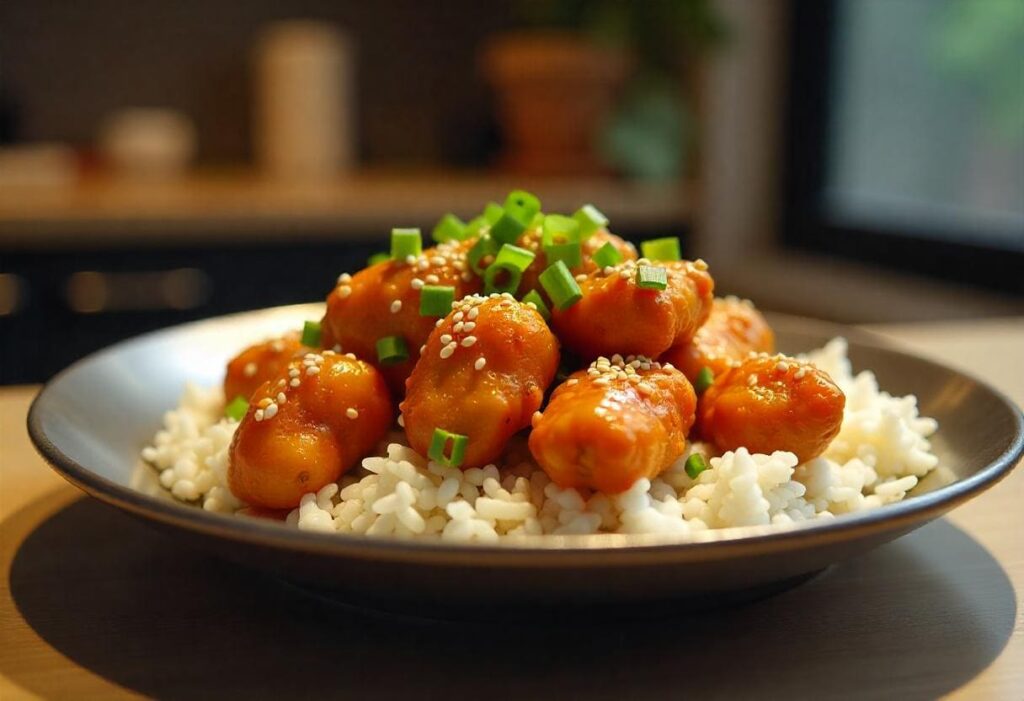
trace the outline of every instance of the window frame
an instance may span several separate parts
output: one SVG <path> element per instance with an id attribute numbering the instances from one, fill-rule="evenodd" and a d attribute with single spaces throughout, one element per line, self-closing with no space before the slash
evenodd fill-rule
<path id="1" fill-rule="evenodd" d="M 783 134 L 781 240 L 787 248 L 873 264 L 887 268 L 1024 296 L 1024 251 L 1001 247 L 981 241 L 956 241 L 970 236 L 970 229 L 952 226 L 933 237 L 884 225 L 853 225 L 830 219 L 825 206 L 825 191 L 828 165 L 827 140 L 832 108 L 830 86 L 836 51 L 838 0 L 817 0 L 813 2 L 794 2 L 791 7 L 790 47 L 787 73 L 789 88 L 786 92 Z"/>

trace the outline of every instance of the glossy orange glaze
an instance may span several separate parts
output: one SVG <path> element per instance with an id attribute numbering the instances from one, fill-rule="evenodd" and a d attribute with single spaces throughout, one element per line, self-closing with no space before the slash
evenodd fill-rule
<path id="1" fill-rule="evenodd" d="M 716 377 L 726 371 L 732 363 L 742 361 L 750 352 L 761 353 L 774 353 L 774 333 L 764 318 L 749 301 L 731 297 L 724 299 L 715 299 L 709 317 L 689 342 L 673 347 L 660 357 L 660 361 L 670 363 L 681 370 L 693 382 L 703 367 L 708 367 Z"/>
<path id="2" fill-rule="evenodd" d="M 543 414 L 535 420 L 528 442 L 531 453 L 550 478 L 561 487 L 588 488 L 607 493 L 618 493 L 629 489 L 637 479 L 654 477 L 669 467 L 684 452 L 687 434 L 694 422 L 696 399 L 692 386 L 680 371 L 653 363 L 644 368 L 640 360 L 629 373 L 641 377 L 639 382 L 630 380 L 624 363 L 613 364 L 611 370 L 604 370 L 600 359 L 589 369 L 575 373 L 555 390 Z"/>
<path id="3" fill-rule="evenodd" d="M 425 353 L 409 378 L 405 400 L 400 404 L 406 434 L 411 446 L 422 455 L 427 455 L 435 428 L 469 437 L 462 467 L 482 466 L 498 459 L 512 435 L 529 425 L 532 414 L 541 406 L 544 393 L 554 377 L 559 361 L 558 343 L 539 313 L 509 297 L 469 297 L 430 334 Z M 442 350 L 452 342 L 456 345 L 448 357 L 441 357 Z M 477 370 L 481 358 L 485 364 Z"/>
<path id="4" fill-rule="evenodd" d="M 393 409 L 384 379 L 374 367 L 362 361 L 328 351 L 318 354 L 311 353 L 292 361 L 276 379 L 264 383 L 253 396 L 247 413 L 236 432 L 231 446 L 228 482 L 233 495 L 250 505 L 264 509 L 288 509 L 297 506 L 302 496 L 336 480 L 373 449 L 389 430 L 393 416 Z M 309 374 L 308 367 L 319 367 L 317 374 Z"/>
<path id="5" fill-rule="evenodd" d="M 579 284 L 584 296 L 581 300 L 564 311 L 552 309 L 552 324 L 564 346 L 586 359 L 618 353 L 642 355 L 655 358 L 673 346 L 688 341 L 707 318 L 712 305 L 713 281 L 702 261 L 695 263 L 680 261 L 651 264 L 667 268 L 668 285 L 664 290 L 641 289 L 635 283 L 635 262 L 625 262 L 614 267 L 610 275 L 596 270 Z"/>
<path id="6" fill-rule="evenodd" d="M 623 261 L 635 260 L 637 256 L 635 247 L 630 243 L 602 229 L 595 232 L 582 243 L 581 265 L 570 269 L 573 274 L 588 274 L 599 269 L 593 261 L 591 256 L 606 243 L 612 243 L 622 256 Z M 533 229 L 528 231 L 517 241 L 517 245 L 535 253 L 536 257 L 524 273 L 517 294 L 520 298 L 531 290 L 537 290 L 547 301 L 547 296 L 539 282 L 539 276 L 548 266 L 542 246 L 541 230 Z"/>
<path id="7" fill-rule="evenodd" d="M 276 378 L 292 359 L 304 348 L 300 341 L 300 336 L 296 331 L 275 339 L 273 339 L 248 347 L 228 363 L 224 384 L 224 397 L 229 402 L 241 395 L 248 400 L 259 387 L 268 380 Z"/>
<path id="8" fill-rule="evenodd" d="M 420 291 L 414 287 L 414 279 L 429 284 L 454 286 L 456 299 L 481 290 L 481 282 L 478 276 L 466 273 L 465 253 L 475 240 L 461 242 L 450 242 L 427 250 L 411 265 L 403 261 L 388 261 L 376 264 L 348 277 L 342 276 L 327 299 L 327 309 L 322 328 L 324 347 L 330 349 L 339 344 L 342 351 L 355 353 L 359 358 L 378 366 L 385 376 L 392 392 L 399 397 L 404 391 L 404 383 L 419 356 L 419 350 L 433 330 L 437 317 L 419 316 Z M 409 361 L 394 365 L 379 366 L 375 347 L 377 340 L 389 336 L 401 336 L 409 349 Z M 395 301 L 402 302 L 399 311 L 391 311 Z"/>
<path id="9" fill-rule="evenodd" d="M 746 446 L 751 452 L 770 453 L 774 451 L 791 451 L 803 462 L 820 455 L 838 433 L 842 422 L 845 396 L 827 374 L 811 365 L 783 356 L 758 355 L 747 359 L 718 376 L 702 396 L 698 413 L 698 427 L 702 436 L 724 451 Z"/>

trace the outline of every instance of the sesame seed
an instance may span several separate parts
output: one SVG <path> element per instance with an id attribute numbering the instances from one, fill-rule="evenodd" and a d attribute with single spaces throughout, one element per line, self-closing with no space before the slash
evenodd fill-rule
<path id="1" fill-rule="evenodd" d="M 263 421 L 265 414 L 264 410 L 258 409 L 253 414 L 255 421 L 259 422 Z"/>
<path id="2" fill-rule="evenodd" d="M 468 321 L 463 323 L 463 330 L 468 333 L 473 331 L 476 327 L 476 323 L 472 321 Z"/>
<path id="3" fill-rule="evenodd" d="M 595 385 L 606 387 L 611 383 L 607 377 L 601 377 L 594 381 Z"/>
<path id="4" fill-rule="evenodd" d="M 582 273 L 575 275 L 575 280 L 578 282 L 582 282 L 586 280 L 587 279 L 587 275 L 583 273 Z"/>
<path id="5" fill-rule="evenodd" d="M 446 259 L 440 256 L 435 256 L 430 259 L 431 263 L 436 266 L 444 266 L 446 263 Z"/>
<path id="6" fill-rule="evenodd" d="M 351 287 L 347 286 L 342 286 L 337 288 L 337 293 L 340 298 L 344 299 L 350 296 L 352 292 Z"/>
<path id="7" fill-rule="evenodd" d="M 476 360 L 474 366 L 475 370 L 479 371 L 483 369 L 486 365 L 486 358 L 481 357 Z"/>
<path id="8" fill-rule="evenodd" d="M 346 415 L 349 419 L 353 419 L 353 420 L 358 418 L 359 414 L 358 410 L 349 407 L 346 411 Z"/>
<path id="9" fill-rule="evenodd" d="M 271 348 L 274 352 L 281 353 L 284 349 L 284 342 L 279 339 L 271 342 Z"/>
<path id="10" fill-rule="evenodd" d="M 399 426 L 404 428 L 405 426 L 404 414 L 399 414 L 397 421 L 397 422 Z"/>
<path id="11" fill-rule="evenodd" d="M 287 402 L 287 397 L 284 392 L 279 392 L 276 399 L 279 404 L 283 404 Z"/>
<path id="12" fill-rule="evenodd" d="M 531 425 L 535 427 L 542 418 L 542 412 L 536 410 L 531 417 Z"/>
<path id="13" fill-rule="evenodd" d="M 463 331 L 464 326 L 464 322 L 461 321 L 457 322 L 453 325 L 453 332 L 455 333 L 459 333 Z"/>
<path id="14" fill-rule="evenodd" d="M 427 348 L 427 346 L 428 345 L 424 344 L 420 347 L 420 355 L 423 355 L 425 352 Z"/>
<path id="15" fill-rule="evenodd" d="M 426 283 L 434 285 L 439 284 L 440 280 L 438 276 L 434 274 L 428 274 L 425 278 Z"/>
<path id="16" fill-rule="evenodd" d="M 306 376 L 314 376 L 320 374 L 320 368 L 314 365 L 307 367 L 306 372 Z"/>
<path id="17" fill-rule="evenodd" d="M 264 411 L 264 416 L 266 419 L 270 419 L 274 417 L 278 412 L 278 408 L 277 404 L 270 404 Z"/>
<path id="18" fill-rule="evenodd" d="M 453 339 L 450 334 L 442 334 L 440 338 L 440 342 L 445 345 L 451 343 Z"/>
<path id="19" fill-rule="evenodd" d="M 345 354 L 345 357 L 351 360 L 357 360 L 357 358 L 355 354 L 350 352 Z"/>
<path id="20" fill-rule="evenodd" d="M 580 381 L 576 378 L 569 378 L 569 379 L 565 381 L 567 386 L 575 386 Z"/>
<path id="21" fill-rule="evenodd" d="M 257 365 L 253 362 L 249 362 L 244 366 L 243 373 L 246 377 L 251 377 L 255 375 L 257 371 Z"/>
<path id="22" fill-rule="evenodd" d="M 475 336 L 466 336 L 462 341 L 462 347 L 470 347 L 476 343 L 477 339 Z"/>
<path id="23" fill-rule="evenodd" d="M 392 314 L 398 313 L 402 308 L 402 300 L 394 300 L 390 306 L 390 310 Z"/>
<path id="24" fill-rule="evenodd" d="M 452 356 L 454 352 L 456 347 L 454 341 L 442 348 L 439 354 L 441 359 L 446 359 Z"/>
<path id="25" fill-rule="evenodd" d="M 444 318 L 440 318 L 435 322 L 435 326 L 436 328 L 440 327 L 444 324 L 445 320 Z"/>
<path id="26" fill-rule="evenodd" d="M 291 387 L 299 387 L 300 385 L 300 380 L 297 378 L 293 378 L 289 383 Z"/>
<path id="27" fill-rule="evenodd" d="M 466 317 L 470 320 L 475 320 L 479 314 L 479 310 L 477 307 L 473 307 L 467 312 Z"/>
<path id="28" fill-rule="evenodd" d="M 654 390 L 649 384 L 641 382 L 641 383 L 637 384 L 637 389 L 640 393 L 644 395 L 648 395 L 652 394 Z"/>
<path id="29" fill-rule="evenodd" d="M 294 378 L 299 376 L 301 371 L 299 369 L 295 368 L 291 368 L 290 370 L 289 368 L 289 377 Z"/>
<path id="30" fill-rule="evenodd" d="M 464 312 L 460 311 L 459 311 L 454 314 L 453 319 L 455 322 L 462 321 L 464 318 Z"/>
<path id="31" fill-rule="evenodd" d="M 424 285 L 424 281 L 418 278 L 413 278 L 410 283 L 410 285 L 413 289 L 418 290 L 422 289 Z"/>

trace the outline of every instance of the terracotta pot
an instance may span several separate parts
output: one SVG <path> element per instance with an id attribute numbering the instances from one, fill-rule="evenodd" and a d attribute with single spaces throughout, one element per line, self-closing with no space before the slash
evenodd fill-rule
<path id="1" fill-rule="evenodd" d="M 507 145 L 502 164 L 511 171 L 533 174 L 575 174 L 603 171 L 595 150 L 598 132 L 611 113 L 617 93 L 629 72 L 631 61 L 625 52 L 595 45 L 582 35 L 568 32 L 539 31 L 499 35 L 488 42 L 483 55 L 483 70 L 496 93 L 499 122 Z"/>

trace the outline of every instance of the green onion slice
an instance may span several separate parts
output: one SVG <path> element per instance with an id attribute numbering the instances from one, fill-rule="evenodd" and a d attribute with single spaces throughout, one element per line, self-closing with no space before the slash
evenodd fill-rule
<path id="1" fill-rule="evenodd" d="M 595 207 L 591 204 L 586 204 L 574 213 L 573 218 L 578 222 L 581 237 L 585 239 L 589 237 L 600 229 L 606 228 L 609 222 L 608 218 Z"/>
<path id="2" fill-rule="evenodd" d="M 531 251 L 505 243 L 499 251 L 494 261 L 487 269 L 484 276 L 485 282 L 485 294 L 509 292 L 507 293 L 514 294 L 518 288 L 523 273 L 529 266 L 537 255 Z M 498 282 L 503 273 L 506 277 L 503 282 Z"/>
<path id="3" fill-rule="evenodd" d="M 684 469 L 686 473 L 691 479 L 696 479 L 704 471 L 709 467 L 705 459 L 700 453 L 693 453 L 686 460 Z"/>
<path id="4" fill-rule="evenodd" d="M 482 260 L 486 256 L 495 254 L 496 247 L 492 238 L 488 235 L 481 235 L 477 241 L 470 249 L 467 254 L 467 259 L 473 272 L 479 275 L 483 275 L 486 266 L 480 264 Z"/>
<path id="5" fill-rule="evenodd" d="M 642 256 L 653 261 L 677 261 L 681 260 L 680 243 L 678 237 L 668 237 L 666 238 L 656 239 L 645 241 L 641 243 Z"/>
<path id="6" fill-rule="evenodd" d="M 617 265 L 622 259 L 622 254 L 611 242 L 607 242 L 590 257 L 596 265 L 601 268 Z"/>
<path id="7" fill-rule="evenodd" d="M 478 216 L 467 223 L 464 228 L 464 233 L 463 240 L 475 237 L 480 236 L 484 230 L 490 227 L 490 223 L 482 216 Z"/>
<path id="8" fill-rule="evenodd" d="M 424 285 L 420 292 L 420 305 L 419 312 L 421 316 L 443 317 L 448 315 L 451 311 L 455 296 L 455 290 L 454 286 Z"/>
<path id="9" fill-rule="evenodd" d="M 544 247 L 545 256 L 548 264 L 552 264 L 557 261 L 562 261 L 571 269 L 579 267 L 582 263 L 582 250 L 580 242 L 569 242 L 571 243 L 555 244 Z"/>
<path id="10" fill-rule="evenodd" d="M 565 310 L 580 300 L 583 296 L 580 288 L 569 269 L 563 261 L 558 261 L 546 269 L 539 277 L 541 283 L 555 307 L 561 310 Z"/>
<path id="11" fill-rule="evenodd" d="M 504 205 L 504 213 L 513 215 L 519 220 L 526 223 L 532 222 L 535 215 L 540 212 L 541 206 L 540 200 L 531 193 L 521 190 L 513 190 L 506 198 Z"/>
<path id="12" fill-rule="evenodd" d="M 487 224 L 492 225 L 498 221 L 504 212 L 502 206 L 492 201 L 488 203 L 485 207 L 482 217 L 486 222 Z"/>
<path id="13" fill-rule="evenodd" d="M 403 261 L 409 256 L 419 256 L 422 251 L 422 236 L 419 228 L 393 228 L 391 235 L 391 257 L 395 260 Z"/>
<path id="14" fill-rule="evenodd" d="M 438 222 L 432 231 L 432 238 L 435 242 L 440 243 L 451 240 L 463 240 L 467 230 L 466 224 L 455 215 L 451 213 L 446 213 Z"/>
<path id="15" fill-rule="evenodd" d="M 376 349 L 379 362 L 383 365 L 393 365 L 406 361 L 409 356 L 408 349 L 403 338 L 396 336 L 390 336 L 378 339 L 376 343 Z"/>
<path id="16" fill-rule="evenodd" d="M 322 332 L 321 323 L 316 321 L 305 321 L 301 336 L 301 341 L 302 345 L 312 348 L 318 348 L 321 344 L 321 338 Z"/>
<path id="17" fill-rule="evenodd" d="M 385 252 L 379 252 L 374 254 L 369 257 L 367 262 L 368 266 L 371 266 L 390 260 L 391 258 L 390 254 Z"/>
<path id="18" fill-rule="evenodd" d="M 240 421 L 245 415 L 248 410 L 249 403 L 243 395 L 238 395 L 225 407 L 225 415 L 226 417 L 235 421 Z"/>
<path id="19" fill-rule="evenodd" d="M 457 467 L 462 464 L 469 437 L 464 435 L 452 433 L 436 427 L 434 431 L 428 453 L 429 459 L 449 467 Z"/>
<path id="20" fill-rule="evenodd" d="M 535 290 L 530 290 L 521 300 L 524 304 L 531 303 L 536 306 L 537 310 L 546 321 L 550 319 L 550 310 L 539 293 Z"/>
<path id="21" fill-rule="evenodd" d="M 648 266 L 642 265 L 637 267 L 636 281 L 636 285 L 643 289 L 665 290 L 667 286 L 667 270 L 663 267 Z"/>
<path id="22" fill-rule="evenodd" d="M 526 229 L 533 216 L 523 218 L 513 212 L 505 211 L 499 219 L 492 225 L 490 234 L 493 239 L 500 244 L 505 244 L 514 243 Z"/>
<path id="23" fill-rule="evenodd" d="M 693 385 L 696 393 L 699 395 L 705 392 L 712 384 L 714 380 L 714 375 L 710 367 L 704 366 L 698 373 Z"/>
<path id="24" fill-rule="evenodd" d="M 549 246 L 560 244 L 577 242 L 581 241 L 579 223 L 574 219 L 560 215 L 552 214 L 544 218 L 542 233 L 542 243 L 545 249 Z"/>

